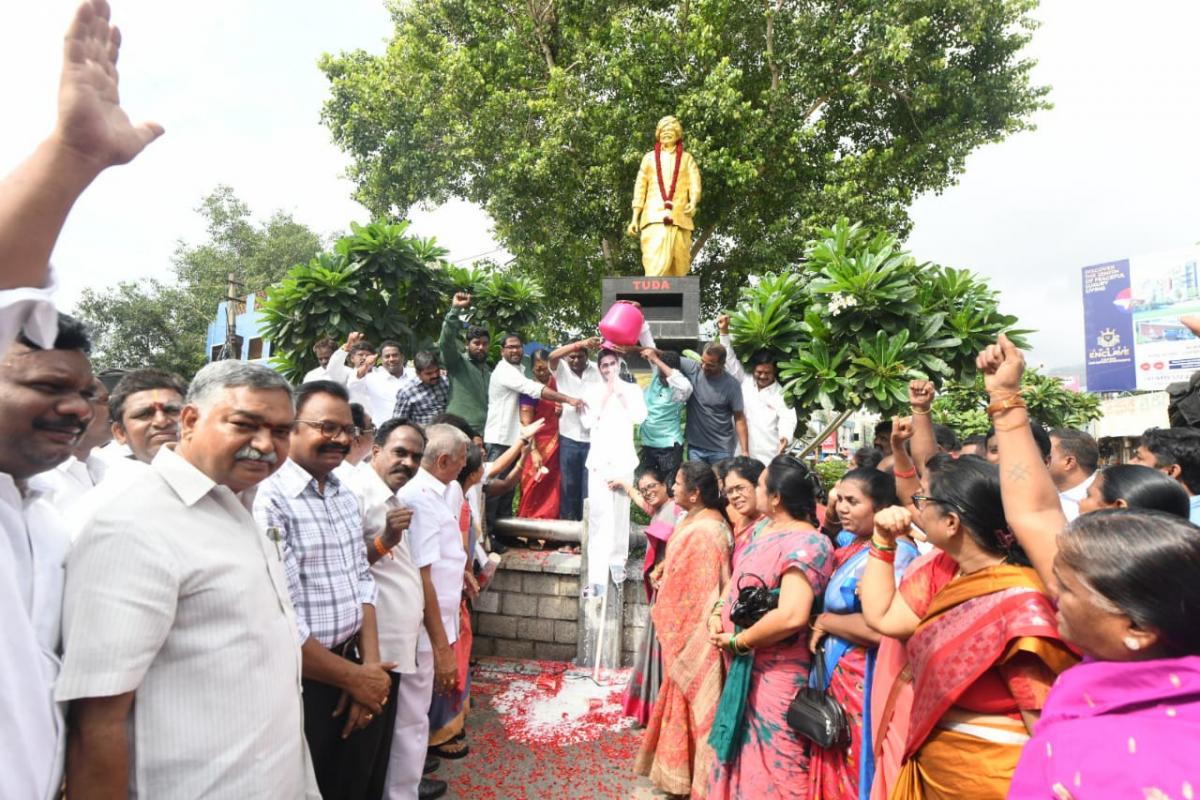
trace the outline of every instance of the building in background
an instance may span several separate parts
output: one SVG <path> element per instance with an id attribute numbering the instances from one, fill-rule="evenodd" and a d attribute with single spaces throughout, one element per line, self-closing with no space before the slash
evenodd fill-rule
<path id="1" fill-rule="evenodd" d="M 214 320 L 209 324 L 206 339 L 206 351 L 208 361 L 220 360 L 225 357 L 227 343 L 232 341 L 235 358 L 239 360 L 266 364 L 271 354 L 270 342 L 264 339 L 260 330 L 262 316 L 257 305 L 265 298 L 258 294 L 250 294 L 242 301 L 234 302 L 224 301 L 219 304 Z M 228 324 L 231 310 L 234 324 L 232 338 Z"/>

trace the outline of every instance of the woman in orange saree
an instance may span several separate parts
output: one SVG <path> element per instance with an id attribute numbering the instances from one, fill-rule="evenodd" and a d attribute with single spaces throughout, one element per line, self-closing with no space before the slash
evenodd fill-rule
<path id="1" fill-rule="evenodd" d="M 529 457 L 525 460 L 520 479 L 521 494 L 517 516 L 522 518 L 559 519 L 561 476 L 559 461 L 559 420 L 561 405 L 550 401 L 522 395 L 520 399 L 520 416 L 522 425 L 527 425 L 538 419 L 545 420 L 542 428 L 534 435 Z M 531 362 L 534 378 L 549 388 L 557 391 L 556 383 L 549 366 L 550 354 L 543 348 L 532 353 Z"/>
<path id="2" fill-rule="evenodd" d="M 1044 588 L 1009 529 L 1001 502 L 998 469 L 979 458 L 938 455 L 928 461 L 920 493 L 912 497 L 919 525 L 929 539 L 958 565 L 954 576 L 935 596 L 921 617 L 896 592 L 891 566 L 895 534 L 906 532 L 912 519 L 904 508 L 887 509 L 877 516 L 871 554 L 862 585 L 863 608 L 868 624 L 885 635 L 907 637 L 906 649 L 913 682 L 913 700 L 901 771 L 891 792 L 893 800 L 1003 799 L 1007 794 L 1017 759 L 1057 674 L 1077 661 L 1057 632 L 1052 607 Z"/>
<path id="3" fill-rule="evenodd" d="M 662 683 L 635 762 L 635 772 L 649 777 L 656 787 L 670 795 L 705 797 L 709 769 L 714 757 L 707 740 L 722 688 L 721 654 L 710 645 L 706 621 L 728 579 L 732 536 L 722 512 L 717 480 L 710 466 L 702 462 L 687 462 L 678 470 L 674 490 L 675 502 L 686 511 L 672 535 L 656 601 L 650 612 L 662 651 L 663 672 Z"/>

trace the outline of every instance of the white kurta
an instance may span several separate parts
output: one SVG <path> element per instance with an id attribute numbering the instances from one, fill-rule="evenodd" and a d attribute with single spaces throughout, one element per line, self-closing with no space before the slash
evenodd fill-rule
<path id="1" fill-rule="evenodd" d="M 727 366 L 728 373 L 739 381 L 742 389 L 744 410 L 748 431 L 749 455 L 767 465 L 780 451 L 780 439 L 792 440 L 797 422 L 797 413 L 785 403 L 782 385 L 777 381 L 762 389 L 758 387 L 752 374 L 748 374 L 735 353 L 728 335 L 721 335 L 720 340 L 728 351 Z M 746 455 L 738 445 L 739 455 Z"/>
<path id="2" fill-rule="evenodd" d="M 630 498 L 624 491 L 608 489 L 608 480 L 631 481 L 638 462 L 633 436 L 633 427 L 645 420 L 647 412 L 642 392 L 637 384 L 616 380 L 611 395 L 606 384 L 590 387 L 585 394 L 586 409 L 581 418 L 583 425 L 589 429 L 592 441 L 587 460 L 589 506 L 587 556 L 587 584 L 604 592 L 610 577 L 618 584 L 624 581 L 625 566 L 629 551 L 630 511 Z"/>
<path id="3" fill-rule="evenodd" d="M 0 607 L 7 612 L 0 616 L 0 721 L 0 797 L 40 799 L 55 796 L 61 776 L 60 741 L 61 721 L 52 698 L 48 658 L 37 633 L 46 634 L 48 619 L 35 617 L 49 605 L 56 619 L 61 605 L 50 592 L 36 585 L 48 575 L 54 576 L 53 559 L 31 549 L 40 543 L 40 510 L 21 496 L 10 476 L 0 473 Z M 44 289 L 22 288 L 0 292 L 0 352 L 5 352 L 23 330 L 28 338 L 43 347 L 51 347 L 57 334 L 57 312 L 52 302 L 53 278 Z"/>

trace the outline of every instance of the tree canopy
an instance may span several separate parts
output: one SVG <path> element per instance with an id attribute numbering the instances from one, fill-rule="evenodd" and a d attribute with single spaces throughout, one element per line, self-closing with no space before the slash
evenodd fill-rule
<path id="1" fill-rule="evenodd" d="M 731 319 L 731 334 L 738 353 L 767 352 L 779 361 L 780 381 L 803 422 L 818 408 L 847 414 L 861 407 L 888 417 L 907 409 L 909 380 L 928 378 L 939 386 L 947 381 L 974 378 L 976 355 L 1003 331 L 1021 347 L 1025 331 L 1015 329 L 1016 317 L 1000 313 L 998 293 L 971 272 L 917 261 L 900 247 L 894 235 L 841 220 L 808 243 L 802 267 L 789 273 L 760 275 L 743 288 Z"/>
<path id="2" fill-rule="evenodd" d="M 322 248 L 320 235 L 279 210 L 262 223 L 255 222 L 249 209 L 228 186 L 219 186 L 202 200 L 197 210 L 206 220 L 207 239 L 197 245 L 179 241 L 171 262 L 172 280 L 125 281 L 110 289 L 85 289 L 75 313 L 88 323 L 94 339 L 93 359 L 98 369 L 155 367 L 190 377 L 206 362 L 205 332 L 226 292 L 228 274 L 238 276 L 240 296 L 262 290 L 282 278 L 292 265 L 306 262 Z"/>
<path id="3" fill-rule="evenodd" d="M 687 147 L 703 171 L 704 194 L 696 218 L 693 271 L 703 276 L 706 312 L 731 303 L 748 275 L 787 269 L 803 256 L 805 241 L 843 215 L 903 236 L 909 227 L 907 208 L 917 194 L 951 186 L 972 150 L 1027 127 L 1030 114 L 1045 105 L 1046 89 L 1030 82 L 1031 61 L 1019 54 L 1036 26 L 1029 15 L 1037 0 L 865 0 L 741 3 L 724 0 L 616 0 L 563 4 L 548 0 L 413 0 L 393 5 L 394 37 L 381 57 L 358 51 L 323 58 L 322 66 L 332 86 L 323 116 L 340 146 L 352 156 L 358 198 L 376 214 L 401 219 L 413 204 L 460 197 L 481 205 L 495 222 L 495 235 L 515 257 L 518 271 L 535 277 L 550 290 L 553 311 L 577 325 L 595 319 L 601 275 L 641 273 L 637 243 L 624 234 L 639 159 L 652 147 L 655 122 L 670 113 L 683 120 Z"/>
<path id="4" fill-rule="evenodd" d="M 273 344 L 273 365 L 294 381 L 317 363 L 311 345 L 327 335 L 343 340 L 350 332 L 361 332 L 376 346 L 385 339 L 397 340 L 411 353 L 417 348 L 431 346 L 441 330 L 443 317 L 456 290 L 473 293 L 472 322 L 491 329 L 494 348 L 498 348 L 499 331 L 522 331 L 535 325 L 544 309 L 542 291 L 535 281 L 518 278 L 493 265 L 469 269 L 451 266 L 442 258 L 447 252 L 434 241 L 408 234 L 408 223 L 378 222 L 363 226 L 351 223 L 351 233 L 339 239 L 331 249 L 293 267 L 279 283 L 268 288 L 262 309 L 264 334 Z"/>
<path id="5" fill-rule="evenodd" d="M 1037 369 L 1025 369 L 1021 382 L 1022 396 L 1026 403 L 1030 417 L 1048 428 L 1085 428 L 1087 424 L 1102 417 L 1098 395 L 1068 390 L 1059 378 L 1041 374 Z M 992 425 L 986 411 L 988 397 L 981 377 L 977 375 L 973 381 L 952 381 L 942 387 L 934 401 L 932 409 L 934 421 L 951 426 L 961 437 L 986 433 Z"/>

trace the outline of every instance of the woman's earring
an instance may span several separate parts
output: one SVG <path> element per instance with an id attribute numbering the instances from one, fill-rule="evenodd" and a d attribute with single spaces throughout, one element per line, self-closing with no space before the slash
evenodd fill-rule
<path id="1" fill-rule="evenodd" d="M 1134 636 L 1126 636 L 1123 641 L 1124 644 L 1127 649 L 1132 651 L 1136 651 L 1140 650 L 1141 644 Z"/>

